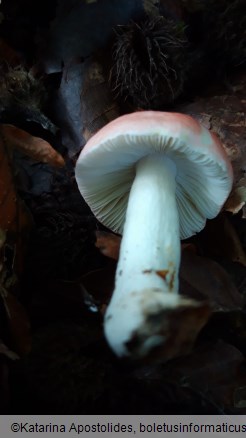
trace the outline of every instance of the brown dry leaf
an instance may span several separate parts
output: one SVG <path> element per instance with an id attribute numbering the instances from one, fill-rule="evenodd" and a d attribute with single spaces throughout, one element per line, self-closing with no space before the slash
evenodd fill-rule
<path id="1" fill-rule="evenodd" d="M 244 368 L 244 358 L 241 352 L 233 346 L 224 342 L 220 341 L 212 341 L 209 343 L 201 346 L 195 350 L 188 356 L 182 358 L 182 361 L 173 361 L 165 368 L 168 375 L 181 385 L 187 388 L 191 388 L 195 391 L 203 395 L 204 398 L 211 401 L 225 413 L 227 409 L 240 408 L 244 408 L 243 398 L 245 393 L 246 381 L 246 376 Z M 242 415 L 245 411 L 241 411 Z"/>
<path id="2" fill-rule="evenodd" d="M 30 325 L 25 310 L 14 296 L 8 290 L 16 285 L 16 275 L 19 275 L 22 271 L 25 253 L 26 235 L 30 228 L 31 224 L 31 219 L 24 205 L 18 197 L 16 193 L 14 178 L 11 166 L 11 156 L 0 138 L 0 172 L 1 176 L 0 183 L 0 296 L 3 302 L 5 308 L 9 332 L 13 347 L 19 354 L 23 354 L 30 350 Z M 5 258 L 8 262 L 8 267 L 6 267 Z M 6 250 L 8 246 L 8 257 Z"/>
<path id="3" fill-rule="evenodd" d="M 12 125 L 6 124 L 1 124 L 0 129 L 1 135 L 6 146 L 16 148 L 36 161 L 38 161 L 49 164 L 56 167 L 63 167 L 65 164 L 63 157 L 56 151 L 52 147 L 48 142 L 38 137 L 34 137 L 25 131 L 16 127 Z"/>
<path id="4" fill-rule="evenodd" d="M 6 241 L 14 254 L 13 259 L 13 268 L 17 276 L 22 270 L 24 253 L 25 253 L 24 249 L 26 240 L 26 235 L 31 227 L 31 218 L 29 213 L 24 204 L 18 196 L 16 192 L 14 174 L 14 170 L 12 170 L 12 162 L 11 151 L 8 150 L 0 138 L 0 176 L 1 174 L 0 183 L 0 223 L 1 235 L 4 236 L 4 243 Z"/>
<path id="5" fill-rule="evenodd" d="M 234 79 L 230 87 L 224 95 L 215 96 L 204 98 L 200 98 L 191 104 L 180 106 L 177 110 L 192 116 L 217 135 L 220 139 L 226 152 L 232 163 L 234 174 L 234 188 L 230 197 L 229 205 L 229 211 L 238 212 L 241 208 L 245 209 L 244 205 L 245 201 L 245 187 L 246 180 L 244 176 L 246 169 L 246 97 L 245 89 L 246 81 L 246 74 L 244 72 Z M 224 208 L 228 209 L 228 205 L 226 203 Z M 236 192 L 234 196 L 234 189 Z"/>
<path id="6" fill-rule="evenodd" d="M 243 304 L 243 300 L 241 295 L 236 288 L 226 271 L 216 262 L 205 257 L 198 256 L 194 252 L 187 249 L 183 249 L 182 254 L 180 271 L 181 285 L 181 293 L 196 299 L 208 298 L 214 311 L 230 311 L 242 308 Z M 193 290 L 189 289 L 189 285 L 192 285 Z M 201 294 L 199 298 L 197 292 Z"/>
<path id="7" fill-rule="evenodd" d="M 96 241 L 95 245 L 100 251 L 103 255 L 118 261 L 119 255 L 120 245 L 121 241 L 121 237 L 116 235 L 109 232 L 100 231 L 96 231 Z"/>

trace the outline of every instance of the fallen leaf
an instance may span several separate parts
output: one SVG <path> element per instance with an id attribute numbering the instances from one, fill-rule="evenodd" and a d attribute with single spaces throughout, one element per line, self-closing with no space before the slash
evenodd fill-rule
<path id="1" fill-rule="evenodd" d="M 2 138 L 6 146 L 11 148 L 16 148 L 36 161 L 40 161 L 57 167 L 63 167 L 65 164 L 63 157 L 56 151 L 53 148 L 48 142 L 38 137 L 34 137 L 25 131 L 14 126 L 6 124 L 0 125 L 0 130 Z"/>
<path id="2" fill-rule="evenodd" d="M 236 288 L 226 271 L 216 262 L 208 258 L 199 256 L 192 251 L 185 249 L 182 252 L 180 272 L 181 280 L 184 280 L 195 289 L 191 297 L 199 299 L 199 296 L 196 296 L 196 291 L 201 294 L 201 297 L 208 298 L 213 311 L 231 311 L 237 309 L 241 309 L 243 305 L 243 300 L 241 295 Z M 181 293 L 186 294 L 190 296 L 189 289 L 187 292 L 186 287 L 181 288 Z"/>
<path id="3" fill-rule="evenodd" d="M 23 272 L 24 261 L 26 253 L 27 235 L 31 227 L 31 218 L 24 204 L 19 198 L 16 192 L 14 172 L 12 169 L 12 160 L 11 153 L 0 139 L 0 161 L 1 165 L 0 196 L 0 290 L 0 294 L 5 310 L 8 329 L 8 334 L 13 348 L 17 353 L 23 354 L 30 350 L 30 327 L 28 318 L 24 309 L 17 299 L 10 291 L 17 287 L 17 277 Z"/>
<path id="4" fill-rule="evenodd" d="M 240 410 L 240 402 L 242 405 L 242 399 L 240 396 L 240 388 L 244 388 L 246 384 L 246 375 L 244 369 L 244 358 L 238 349 L 231 345 L 219 340 L 220 341 L 212 341 L 198 347 L 188 356 L 182 358 L 182 361 L 172 361 L 167 367 L 165 372 L 170 373 L 170 377 L 180 384 L 182 387 L 191 388 L 198 393 L 202 394 L 207 399 L 214 403 L 214 405 L 221 409 L 222 413 L 229 413 L 231 409 L 238 407 Z M 241 413 L 245 412 L 242 407 Z"/>
<path id="5" fill-rule="evenodd" d="M 12 157 L 11 150 L 8 150 L 0 138 L 0 170 L 1 174 L 0 185 L 0 226 L 2 237 L 12 251 L 13 255 L 13 269 L 17 275 L 22 271 L 26 244 L 26 236 L 31 227 L 32 222 L 29 212 L 22 201 L 17 194 L 16 189 L 15 172 L 12 166 Z"/>
<path id="6" fill-rule="evenodd" d="M 100 251 L 103 255 L 118 261 L 119 255 L 120 245 L 121 241 L 121 237 L 112 233 L 107 232 L 103 231 L 96 231 L 96 240 L 97 238 L 95 245 Z"/>

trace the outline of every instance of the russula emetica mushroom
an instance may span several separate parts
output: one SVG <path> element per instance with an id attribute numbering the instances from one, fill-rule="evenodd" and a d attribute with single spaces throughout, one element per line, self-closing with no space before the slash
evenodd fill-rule
<path id="1" fill-rule="evenodd" d="M 180 353 L 185 345 L 193 342 L 208 316 L 199 314 L 199 303 L 193 300 L 179 295 L 178 277 L 180 261 L 180 239 L 188 238 L 201 230 L 205 225 L 206 219 L 215 217 L 220 211 L 231 190 L 233 178 L 232 167 L 217 137 L 191 117 L 183 114 L 152 111 L 141 111 L 119 117 L 105 126 L 90 139 L 82 151 L 76 164 L 75 174 L 79 190 L 98 220 L 115 232 L 123 234 L 113 294 L 105 315 L 104 324 L 105 335 L 110 346 L 118 356 L 144 357 L 157 347 L 173 344 L 173 348 L 168 347 L 167 356 L 171 357 Z"/>

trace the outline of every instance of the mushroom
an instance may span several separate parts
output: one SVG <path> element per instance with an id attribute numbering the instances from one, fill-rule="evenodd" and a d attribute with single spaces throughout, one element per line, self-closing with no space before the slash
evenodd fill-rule
<path id="1" fill-rule="evenodd" d="M 181 253 L 180 239 L 188 238 L 198 232 L 205 226 L 206 220 L 215 217 L 220 211 L 231 190 L 233 178 L 232 167 L 217 137 L 191 117 L 183 114 L 153 111 L 141 111 L 119 117 L 105 126 L 90 139 L 82 151 L 76 164 L 75 175 L 80 192 L 99 221 L 116 233 L 123 234 L 116 273 L 115 288 L 104 317 L 104 329 L 107 340 L 114 352 L 120 357 L 127 356 L 139 358 L 149 355 L 157 349 L 162 349 L 165 358 L 174 357 L 190 349 L 199 332 L 208 319 L 209 313 L 208 307 L 200 302 L 179 295 L 178 277 Z"/>

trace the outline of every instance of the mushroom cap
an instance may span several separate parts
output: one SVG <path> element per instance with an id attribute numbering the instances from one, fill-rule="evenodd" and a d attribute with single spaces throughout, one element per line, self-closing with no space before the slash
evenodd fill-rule
<path id="1" fill-rule="evenodd" d="M 177 169 L 176 178 L 176 198 L 180 221 L 180 238 L 185 239 L 200 231 L 205 225 L 207 219 L 215 217 L 221 209 L 231 190 L 233 181 L 233 173 L 231 164 L 218 138 L 190 116 L 178 113 L 173 113 L 154 111 L 141 111 L 121 116 L 102 128 L 87 142 L 76 163 L 75 175 L 80 192 L 99 221 L 115 232 L 122 233 L 130 190 L 136 173 L 136 164 L 144 157 L 154 154 L 164 154 L 175 163 Z"/>

